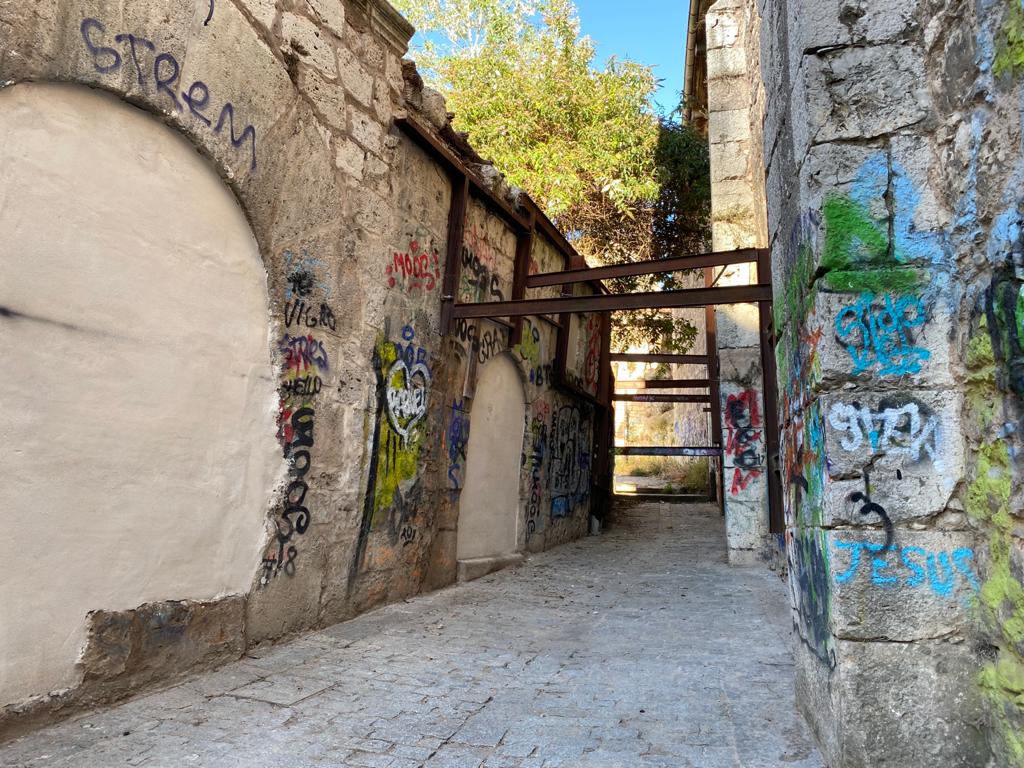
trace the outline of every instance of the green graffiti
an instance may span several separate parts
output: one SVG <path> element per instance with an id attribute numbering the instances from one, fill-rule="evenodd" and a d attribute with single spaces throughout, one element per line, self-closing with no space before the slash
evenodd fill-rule
<path id="1" fill-rule="evenodd" d="M 901 294 L 910 292 L 920 285 L 923 276 L 918 270 L 902 266 L 890 249 L 888 231 L 871 217 L 866 205 L 843 195 L 830 195 L 824 203 L 823 210 L 826 232 L 820 271 L 824 273 L 824 282 L 832 291 Z"/>
<path id="2" fill-rule="evenodd" d="M 1019 0 L 1007 0 L 1007 13 L 1001 29 L 997 46 L 997 51 L 993 64 L 993 72 L 998 76 L 1006 72 L 1016 75 L 1024 69 L 1024 10 Z"/>

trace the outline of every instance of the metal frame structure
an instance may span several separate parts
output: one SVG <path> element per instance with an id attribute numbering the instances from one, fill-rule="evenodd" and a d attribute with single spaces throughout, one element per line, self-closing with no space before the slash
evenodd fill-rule
<path id="1" fill-rule="evenodd" d="M 614 447 L 616 455 L 703 456 L 718 457 L 717 488 L 721 488 L 723 450 L 717 346 L 714 305 L 757 302 L 759 309 L 762 369 L 764 378 L 766 444 L 769 456 L 769 512 L 772 532 L 782 532 L 781 477 L 777 469 L 778 446 L 777 391 L 771 322 L 772 291 L 768 249 L 756 249 L 716 252 L 591 268 L 531 199 L 522 195 L 520 210 L 516 210 L 484 184 L 443 140 L 412 118 L 400 118 L 395 123 L 448 171 L 452 190 L 442 294 L 441 334 L 449 335 L 454 319 L 484 319 L 508 326 L 510 346 L 521 341 L 522 317 L 535 316 L 558 327 L 553 384 L 591 402 L 597 407 L 596 420 L 597 441 L 592 479 L 595 488 L 593 513 L 602 517 L 612 496 L 612 463 L 615 401 L 691 403 L 711 403 L 712 447 Z M 468 203 L 472 196 L 482 199 L 491 211 L 502 218 L 517 236 L 511 300 L 494 302 L 458 302 L 457 298 Z M 706 313 L 707 351 L 706 355 L 612 354 L 610 350 L 611 311 L 703 307 Z M 602 342 L 597 396 L 578 388 L 566 374 L 570 315 L 600 312 Z M 630 389 L 677 389 L 708 388 L 709 394 L 616 394 L 610 362 L 633 362 L 706 365 L 706 379 L 648 382 Z M 600 280 L 629 276 L 650 275 L 703 268 L 706 287 L 654 292 L 609 294 Z M 537 233 L 545 237 L 563 257 L 565 270 L 529 275 L 529 259 Z M 757 285 L 715 287 L 712 268 L 751 262 L 757 262 Z M 561 297 L 526 299 L 527 289 L 561 286 Z M 589 295 L 573 295 L 572 285 L 586 283 L 594 292 Z"/>

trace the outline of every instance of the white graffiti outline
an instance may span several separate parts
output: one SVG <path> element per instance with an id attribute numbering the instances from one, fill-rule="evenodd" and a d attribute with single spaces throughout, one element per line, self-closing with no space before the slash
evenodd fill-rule
<path id="1" fill-rule="evenodd" d="M 391 426 L 405 441 L 416 424 L 425 417 L 427 409 L 427 397 L 431 379 L 428 367 L 421 362 L 410 366 L 400 358 L 392 365 L 387 374 L 386 387 L 387 415 Z M 399 387 L 395 386 L 394 379 L 401 372 L 404 383 Z M 414 386 L 414 382 L 418 376 L 422 381 L 421 386 Z"/>
<path id="2" fill-rule="evenodd" d="M 936 467 L 940 468 L 940 458 L 938 449 L 939 435 L 939 421 L 936 415 L 924 416 L 918 403 L 909 402 L 901 406 L 888 408 L 879 412 L 872 412 L 870 408 L 855 404 L 837 403 L 830 408 L 829 421 L 832 427 L 842 433 L 840 444 L 845 451 L 856 452 L 866 441 L 872 454 L 881 453 L 906 457 L 911 461 L 920 461 L 923 452 Z"/>

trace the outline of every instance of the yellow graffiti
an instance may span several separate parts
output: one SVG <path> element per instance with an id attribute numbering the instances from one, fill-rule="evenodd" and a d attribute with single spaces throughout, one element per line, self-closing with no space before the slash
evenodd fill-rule
<path id="1" fill-rule="evenodd" d="M 416 478 L 422 444 L 422 429 L 414 427 L 405 438 L 392 427 L 387 414 L 387 406 L 385 403 L 377 417 L 380 421 L 379 448 L 373 469 L 377 478 L 374 491 L 372 525 L 375 527 L 387 521 L 387 513 L 395 503 L 396 497 L 401 497 L 401 485 Z M 396 345 L 380 337 L 376 345 L 377 357 L 383 375 L 387 376 L 398 359 Z"/>

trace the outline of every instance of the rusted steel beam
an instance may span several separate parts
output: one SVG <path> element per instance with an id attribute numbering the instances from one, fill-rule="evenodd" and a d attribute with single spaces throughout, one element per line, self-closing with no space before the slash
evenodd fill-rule
<path id="1" fill-rule="evenodd" d="M 713 446 L 693 447 L 649 447 L 627 446 L 615 446 L 615 455 L 630 456 L 660 456 L 693 457 L 719 457 L 721 453 L 721 448 Z"/>
<path id="2" fill-rule="evenodd" d="M 461 266 L 461 252 L 463 245 L 464 234 L 470 182 L 468 176 L 452 170 L 452 195 L 448 223 L 448 234 L 442 290 L 440 323 L 442 336 L 450 333 L 453 317 L 452 312 L 458 292 Z"/>
<path id="3" fill-rule="evenodd" d="M 705 307 L 706 349 L 708 364 L 708 375 L 711 382 L 710 387 L 711 402 L 710 409 L 711 441 L 718 445 L 723 445 L 720 385 L 720 371 L 717 338 L 717 318 L 714 306 L 709 305 Z M 719 503 L 720 509 L 724 512 L 723 500 L 724 476 L 723 462 L 719 462 L 708 469 L 712 472 L 711 485 L 711 498 Z M 711 288 L 714 284 L 713 268 L 705 268 L 704 273 L 706 287 Z"/>
<path id="4" fill-rule="evenodd" d="M 654 308 L 699 307 L 708 305 L 762 302 L 771 302 L 771 285 L 750 285 L 640 293 L 578 296 L 568 296 L 517 301 L 470 303 L 457 303 L 453 308 L 453 318 L 477 318 L 510 317 L 548 313 L 579 313 L 621 311 Z"/>
<path id="5" fill-rule="evenodd" d="M 710 403 L 710 395 L 704 394 L 681 394 L 677 395 L 653 394 L 614 394 L 612 399 L 615 401 L 634 402 L 663 403 Z"/>
<path id="6" fill-rule="evenodd" d="M 764 418 L 765 423 L 768 482 L 769 520 L 771 533 L 780 534 L 785 532 L 782 473 L 780 450 L 780 434 L 778 412 L 778 389 L 776 361 L 772 329 L 772 303 L 763 303 L 758 306 L 759 314 L 760 346 L 763 384 Z M 758 281 L 767 281 L 771 268 L 770 257 L 767 252 L 757 260 Z"/>
<path id="7" fill-rule="evenodd" d="M 536 225 L 536 215 L 532 210 L 528 217 L 529 227 L 527 231 L 519 233 L 517 237 L 513 271 L 512 300 L 521 300 L 525 298 L 526 286 L 526 280 L 529 270 L 529 262 L 533 247 L 534 234 Z M 522 318 L 515 318 L 508 346 L 513 347 L 522 341 Z"/>
<path id="8" fill-rule="evenodd" d="M 618 381 L 614 384 L 617 389 L 681 389 L 708 388 L 710 383 L 708 379 L 666 379 L 664 380 L 622 381 Z"/>
<path id="9" fill-rule="evenodd" d="M 715 266 L 722 266 L 757 261 L 760 250 L 751 248 L 732 251 L 714 252 L 590 268 L 574 269 L 564 271 L 531 275 L 527 280 L 527 288 L 533 288 L 633 276 L 657 274 Z"/>
<path id="10" fill-rule="evenodd" d="M 638 363 L 653 363 L 658 364 L 662 363 L 684 365 L 708 365 L 708 359 L 707 355 L 663 354 L 617 353 L 612 353 L 610 357 L 611 362 Z"/>

